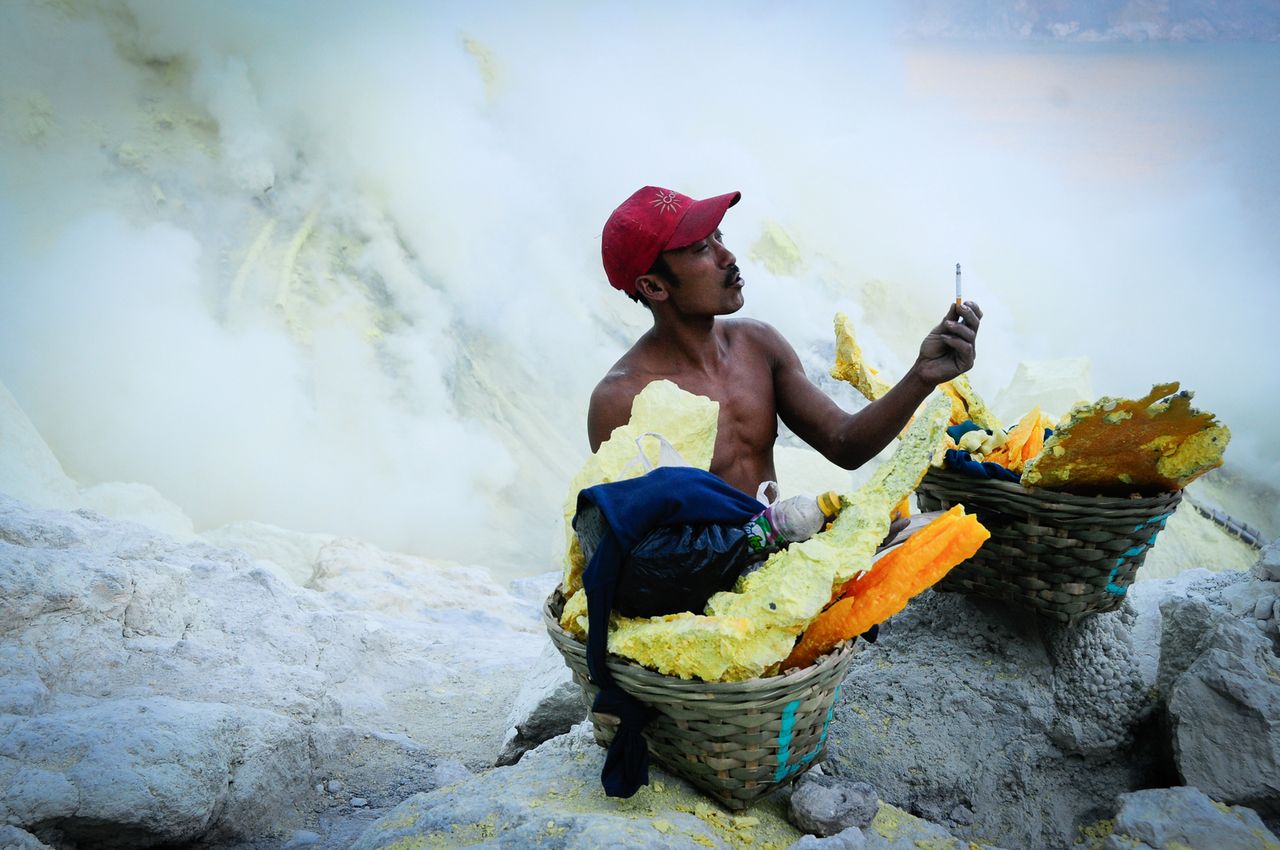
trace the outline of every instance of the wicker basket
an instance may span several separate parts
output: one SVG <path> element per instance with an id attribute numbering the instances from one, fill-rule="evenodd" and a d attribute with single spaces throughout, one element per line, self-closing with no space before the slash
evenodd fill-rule
<path id="1" fill-rule="evenodd" d="M 992 536 L 973 557 L 954 568 L 935 588 L 984 596 L 1032 609 L 1045 616 L 1067 623 L 1118 608 L 1160 530 L 1181 501 L 1181 490 L 1144 498 L 1087 497 L 1025 487 L 1015 483 L 981 479 L 951 471 L 930 469 L 917 491 L 921 510 L 944 510 L 958 503 L 976 515 Z"/>
<path id="2" fill-rule="evenodd" d="M 773 677 L 726 683 L 709 683 L 666 676 L 610 655 L 607 664 L 619 686 L 655 711 L 644 732 L 652 758 L 670 772 L 682 777 L 731 810 L 742 810 L 823 759 L 828 726 L 842 680 L 858 647 L 849 640 L 810 666 Z M 585 645 L 564 631 L 558 623 L 565 599 L 558 588 L 548 599 L 542 612 L 550 637 L 571 670 L 593 722 L 596 742 L 607 748 L 616 727 L 589 711 L 598 689 L 589 680 Z"/>

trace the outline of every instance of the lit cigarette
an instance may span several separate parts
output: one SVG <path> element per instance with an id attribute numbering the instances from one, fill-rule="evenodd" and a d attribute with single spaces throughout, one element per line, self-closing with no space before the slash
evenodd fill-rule
<path id="1" fill-rule="evenodd" d="M 959 263 L 957 263 L 955 269 L 955 302 L 958 307 L 962 304 L 961 277 L 961 267 Z"/>

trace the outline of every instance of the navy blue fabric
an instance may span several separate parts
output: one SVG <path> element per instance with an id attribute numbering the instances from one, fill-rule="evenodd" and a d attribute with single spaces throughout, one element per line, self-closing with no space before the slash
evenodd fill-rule
<path id="1" fill-rule="evenodd" d="M 648 750 L 641 733 L 648 719 L 646 708 L 617 685 L 605 663 L 609 616 L 623 559 L 652 529 L 665 525 L 744 524 L 762 511 L 763 505 L 707 471 L 689 467 L 660 467 L 638 478 L 598 485 L 579 492 L 576 512 L 592 504 L 600 510 L 607 524 L 604 534 L 584 572 L 583 581 L 588 603 L 587 663 L 591 679 L 600 689 L 592 711 L 620 716 L 622 722 L 610 746 L 600 780 L 608 796 L 629 797 L 648 782 Z"/>
<path id="2" fill-rule="evenodd" d="M 1020 482 L 1020 476 L 1016 473 L 999 464 L 992 462 L 978 462 L 971 459 L 969 452 L 956 449 L 947 449 L 945 453 L 945 465 L 949 468 L 970 476 L 980 478 L 1008 481 L 1016 483 Z"/>
<path id="3" fill-rule="evenodd" d="M 947 433 L 958 445 L 960 438 L 965 434 L 977 430 L 984 430 L 970 420 L 947 427 Z"/>

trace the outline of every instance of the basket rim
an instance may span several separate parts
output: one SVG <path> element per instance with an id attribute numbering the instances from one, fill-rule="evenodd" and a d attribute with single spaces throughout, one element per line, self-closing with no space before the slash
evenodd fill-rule
<path id="1" fill-rule="evenodd" d="M 606 665 L 615 677 L 653 692 L 678 693 L 683 700 L 708 700 L 736 695 L 752 694 L 758 697 L 773 691 L 791 692 L 808 685 L 811 679 L 826 678 L 833 672 L 831 668 L 847 664 L 859 648 L 856 636 L 842 642 L 808 666 L 791 669 L 777 675 L 729 682 L 710 682 L 695 678 L 686 679 L 661 673 L 612 653 L 606 655 Z M 542 609 L 544 622 L 554 643 L 579 647 L 585 657 L 587 646 L 561 627 L 555 611 L 558 602 L 561 609 L 565 600 L 560 583 L 545 600 Z"/>
<path id="2" fill-rule="evenodd" d="M 1182 490 L 1167 491 L 1151 496 L 1134 495 L 1126 496 L 1094 495 L 1086 496 L 1038 487 L 1029 487 L 1020 483 L 991 479 L 985 479 L 951 470 L 931 467 L 916 489 L 926 488 L 930 486 L 972 490 L 976 488 L 1010 497 L 1034 499 L 1043 503 L 1058 503 L 1067 506 L 1102 510 L 1119 508 L 1129 510 L 1166 507 L 1170 502 L 1181 502 Z"/>

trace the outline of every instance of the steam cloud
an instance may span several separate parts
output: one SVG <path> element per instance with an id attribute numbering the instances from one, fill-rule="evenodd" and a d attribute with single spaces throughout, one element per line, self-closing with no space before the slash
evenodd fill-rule
<path id="1" fill-rule="evenodd" d="M 175 3 L 7 4 L 0 20 L 0 375 L 78 481 L 137 480 L 154 485 L 206 528 L 244 518 L 368 538 L 386 547 L 538 572 L 547 567 L 565 483 L 586 454 L 584 416 L 590 388 L 647 323 L 646 313 L 606 286 L 599 265 L 598 231 L 609 211 L 636 187 L 651 182 L 702 196 L 740 188 L 745 197 L 723 224 L 747 281 L 745 314 L 777 324 L 817 377 L 830 356 L 832 313 L 854 314 L 865 349 L 893 375 L 907 368 L 920 338 L 947 308 L 954 262 L 964 263 L 967 293 L 987 311 L 974 384 L 993 397 L 1021 359 L 1090 356 L 1097 392 L 1130 395 L 1176 377 L 1235 431 L 1229 459 L 1280 480 L 1273 413 L 1280 377 L 1263 367 L 1280 296 L 1273 285 L 1280 178 L 1274 162 L 1280 59 L 1254 45 L 1047 50 L 1027 45 L 942 46 L 894 41 L 902 21 L 828 5 L 646 6 L 615 4 L 459 4 Z M 795 242 L 794 263 L 771 267 L 752 247 L 768 225 Z"/>

